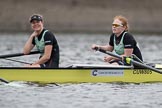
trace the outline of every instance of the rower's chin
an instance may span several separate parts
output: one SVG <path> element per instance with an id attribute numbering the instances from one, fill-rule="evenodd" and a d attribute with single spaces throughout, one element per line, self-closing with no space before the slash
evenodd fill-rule
<path id="1" fill-rule="evenodd" d="M 115 31 L 112 31 L 114 34 L 118 32 Z"/>
<path id="2" fill-rule="evenodd" d="M 38 28 L 35 28 L 32 30 L 36 31 L 40 31 L 42 29 Z"/>

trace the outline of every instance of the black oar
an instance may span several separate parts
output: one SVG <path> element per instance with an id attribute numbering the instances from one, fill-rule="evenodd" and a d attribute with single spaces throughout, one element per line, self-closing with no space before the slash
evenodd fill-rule
<path id="1" fill-rule="evenodd" d="M 2 78 L 0 78 L 0 81 L 5 83 L 9 83 L 10 82 Z"/>
<path id="2" fill-rule="evenodd" d="M 128 57 L 126 57 L 126 62 L 133 63 L 135 65 L 140 66 L 140 67 L 149 69 L 161 74 L 162 74 L 162 70 L 161 72 L 159 69 L 154 68 L 142 63 L 136 61 Z M 109 55 L 117 58 L 122 59 L 122 57 L 113 53 L 109 51 L 104 51 L 106 50 L 96 48 L 96 50 L 100 51 L 101 52 Z"/>
<path id="3" fill-rule="evenodd" d="M 30 63 L 18 60 L 11 59 L 7 58 L 3 58 L 3 59 L 16 62 L 26 64 L 33 64 L 31 63 Z"/>
<path id="4" fill-rule="evenodd" d="M 26 54 L 22 53 L 16 53 L 14 54 L 10 54 L 0 55 L 0 59 L 13 57 L 24 56 Z M 38 51 L 33 51 L 28 54 L 27 55 L 37 54 L 41 52 Z"/>
<path id="5" fill-rule="evenodd" d="M 24 56 L 26 54 L 22 53 L 14 53 L 16 54 L 12 54 L 0 55 L 0 59 L 4 59 L 17 62 L 27 64 L 31 64 L 26 62 L 10 59 L 8 58 L 13 57 Z M 37 54 L 41 52 L 38 51 L 33 51 L 28 54 L 27 55 Z M 5 83 L 9 83 L 10 82 L 2 78 L 0 78 L 0 81 Z"/>

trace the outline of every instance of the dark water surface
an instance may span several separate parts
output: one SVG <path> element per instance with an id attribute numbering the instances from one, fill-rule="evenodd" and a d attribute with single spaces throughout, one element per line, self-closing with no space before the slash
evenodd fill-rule
<path id="1" fill-rule="evenodd" d="M 149 83 L 143 84 L 126 84 L 104 83 L 100 83 L 94 84 L 88 83 L 84 84 L 62 84 L 59 86 L 51 85 L 47 85 L 43 87 L 39 87 L 35 84 L 36 85 L 28 85 L 22 82 L 14 82 L 7 85 L 0 85 L 0 104 L 1 108 L 55 108 L 65 108 L 63 107 L 70 108 L 92 108 L 90 107 L 97 108 L 138 108 L 136 107 L 143 108 L 158 108 L 162 107 L 162 85 L 161 83 L 147 84 Z"/>
<path id="2" fill-rule="evenodd" d="M 25 82 L 13 82 L 6 84 L 0 83 L 0 108 L 62 108 L 91 108 L 89 107 L 98 108 L 138 108 L 158 108 L 162 107 L 162 83 L 149 83 L 133 84 L 99 83 L 93 84 L 89 83 L 75 84 L 61 84 L 58 86 L 51 84 L 45 86 L 41 86 L 36 84 L 28 84 Z M 99 52 L 95 52 L 91 50 L 91 45 L 94 43 L 105 45 L 103 44 L 108 44 L 109 36 L 105 34 L 56 34 L 56 37 L 59 43 L 60 47 L 60 66 L 66 66 L 72 64 L 78 63 L 103 64 L 103 57 L 106 55 Z M 145 62 L 150 63 L 162 63 L 162 37 L 154 35 L 134 35 L 139 44 L 142 51 L 143 57 Z M 10 54 L 15 53 L 22 52 L 23 47 L 29 35 L 26 34 L 0 34 L 0 50 L 1 54 Z M 39 55 L 31 55 L 13 58 L 12 59 L 20 60 L 27 62 L 33 62 L 38 59 Z M 25 64 L 10 61 L 2 59 L 0 59 L 0 67 L 11 66 L 22 66 Z"/>

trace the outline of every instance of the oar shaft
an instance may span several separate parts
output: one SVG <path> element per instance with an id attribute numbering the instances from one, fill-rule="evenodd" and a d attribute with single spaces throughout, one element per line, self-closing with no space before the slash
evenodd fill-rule
<path id="1" fill-rule="evenodd" d="M 0 81 L 5 83 L 9 83 L 10 82 L 2 78 L 0 78 Z"/>
<path id="2" fill-rule="evenodd" d="M 129 61 L 135 65 L 140 66 L 140 67 L 149 69 L 158 73 L 162 74 L 162 71 L 158 69 L 154 68 L 142 63 L 136 61 L 130 58 L 128 58 L 128 62 Z M 101 52 L 109 55 L 117 58 L 122 59 L 122 57 L 111 52 L 103 50 L 104 49 L 96 49 Z"/>
<path id="3" fill-rule="evenodd" d="M 146 68 L 159 73 L 162 74 L 162 71 L 159 70 L 155 68 L 149 66 L 136 61 L 132 60 L 131 61 L 132 63 L 138 66 L 142 66 L 140 67 Z"/>
<path id="4" fill-rule="evenodd" d="M 0 55 L 0 60 L 1 58 L 5 58 L 16 57 L 26 55 L 23 53 L 17 53 L 13 54 L 9 54 L 5 55 Z M 41 53 L 38 51 L 33 51 L 28 54 L 29 55 Z"/>
<path id="5" fill-rule="evenodd" d="M 109 55 L 117 58 L 122 59 L 122 57 L 111 52 L 103 50 L 104 49 L 99 49 L 97 50 L 101 52 Z"/>
<path id="6" fill-rule="evenodd" d="M 7 58 L 3 58 L 3 59 L 16 62 L 26 64 L 32 64 L 27 62 L 16 60 Z"/>

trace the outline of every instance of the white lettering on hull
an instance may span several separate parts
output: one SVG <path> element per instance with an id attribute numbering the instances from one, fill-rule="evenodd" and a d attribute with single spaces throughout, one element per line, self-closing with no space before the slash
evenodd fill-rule
<path id="1" fill-rule="evenodd" d="M 92 76 L 123 76 L 124 74 L 124 70 L 118 69 L 120 70 L 107 69 L 109 70 L 105 69 L 106 70 L 102 69 L 95 69 L 91 71 Z"/>

